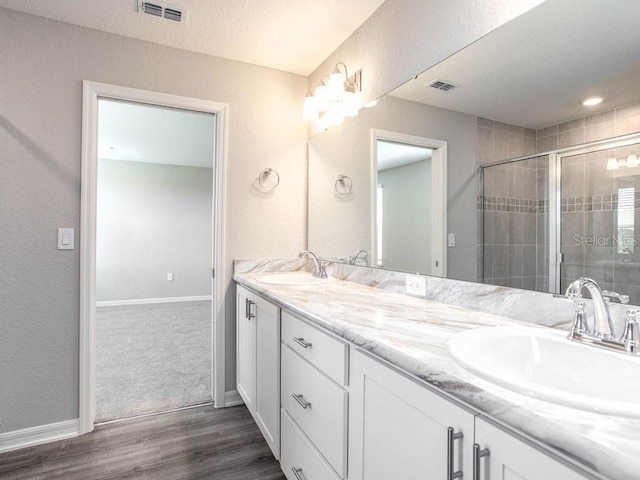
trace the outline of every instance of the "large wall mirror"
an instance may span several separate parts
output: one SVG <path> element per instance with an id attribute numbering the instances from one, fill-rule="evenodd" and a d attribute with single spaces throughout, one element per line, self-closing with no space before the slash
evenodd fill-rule
<path id="1" fill-rule="evenodd" d="M 606 289 L 629 295 L 633 304 L 640 304 L 640 245 L 636 246 L 640 220 L 640 32 L 640 10 L 635 0 L 549 0 L 538 6 L 383 96 L 375 107 L 362 109 L 359 115 L 312 137 L 309 142 L 309 248 L 322 256 L 347 261 L 359 250 L 366 250 L 368 266 L 559 293 L 563 291 L 569 281 L 583 275 L 592 277 Z M 444 170 L 436 179 L 433 174 L 433 152 L 440 152 Z M 376 141 L 376 130 L 398 137 L 385 146 Z M 413 138 L 439 142 L 423 152 Z M 597 96 L 604 98 L 599 105 L 583 106 L 582 100 Z M 437 215 L 444 215 L 440 229 Z M 362 254 L 355 261 L 363 264 Z"/>

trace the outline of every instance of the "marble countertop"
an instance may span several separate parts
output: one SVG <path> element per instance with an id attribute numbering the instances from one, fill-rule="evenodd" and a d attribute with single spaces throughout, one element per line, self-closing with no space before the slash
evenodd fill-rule
<path id="1" fill-rule="evenodd" d="M 259 281 L 261 273 L 235 273 L 235 280 L 286 309 L 331 332 L 435 387 L 483 415 L 541 445 L 560 456 L 586 468 L 598 478 L 616 480 L 640 479 L 640 419 L 625 418 L 585 411 L 550 403 L 513 392 L 477 377 L 456 364 L 445 349 L 447 340 L 460 331 L 483 326 L 524 324 L 536 328 L 548 328 L 474 310 L 374 288 L 347 281 L 335 280 L 321 286 L 305 287 L 288 287 L 264 284 Z"/>

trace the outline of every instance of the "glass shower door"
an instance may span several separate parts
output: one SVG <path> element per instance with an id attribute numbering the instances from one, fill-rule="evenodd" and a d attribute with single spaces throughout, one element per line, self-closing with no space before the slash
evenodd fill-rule
<path id="1" fill-rule="evenodd" d="M 541 291 L 549 291 L 549 156 L 545 155 L 488 166 L 483 169 L 482 222 L 482 282 L 492 284 Z"/>
<path id="2" fill-rule="evenodd" d="M 640 304 L 640 255 L 638 243 L 640 212 L 640 143 L 613 148 L 586 151 L 558 156 L 561 172 L 560 189 L 560 232 L 559 246 L 562 253 L 560 267 L 560 293 L 564 292 L 571 281 L 583 276 L 594 279 L 603 289 L 629 295 L 631 304 Z"/>

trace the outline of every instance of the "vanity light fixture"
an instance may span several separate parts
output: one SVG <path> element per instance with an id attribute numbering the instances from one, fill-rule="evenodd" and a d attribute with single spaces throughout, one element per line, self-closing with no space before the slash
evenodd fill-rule
<path id="1" fill-rule="evenodd" d="M 346 65 L 340 61 L 335 67 L 330 76 L 324 76 L 316 87 L 314 93 L 309 91 L 304 101 L 303 110 L 303 119 L 308 120 L 319 120 L 319 124 L 323 129 L 335 124 L 342 123 L 345 117 L 356 116 L 361 106 L 360 94 L 361 90 L 361 70 L 349 77 Z"/>
<path id="2" fill-rule="evenodd" d="M 599 97 L 592 97 L 584 100 L 582 103 L 583 106 L 594 106 L 600 104 L 603 100 L 603 98 Z"/>
<path id="3" fill-rule="evenodd" d="M 624 168 L 626 167 L 631 168 L 640 166 L 640 161 L 636 154 L 630 154 L 627 158 L 617 159 L 614 157 L 608 159 L 606 170 L 616 170 L 620 168 Z"/>

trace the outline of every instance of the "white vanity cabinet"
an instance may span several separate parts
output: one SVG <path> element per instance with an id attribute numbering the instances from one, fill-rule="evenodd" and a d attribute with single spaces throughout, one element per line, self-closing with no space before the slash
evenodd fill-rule
<path id="1" fill-rule="evenodd" d="M 319 326 L 296 317 L 242 286 L 237 285 L 237 388 L 272 450 L 288 480 L 388 480 L 392 479 L 477 480 L 536 480 L 545 479 L 586 480 L 593 477 L 533 444 L 488 421 L 477 410 L 462 406 L 435 387 L 431 387 L 371 354 L 354 348 L 347 342 Z"/>
<path id="2" fill-rule="evenodd" d="M 282 448 L 281 467 L 289 480 L 336 480 L 347 477 L 348 394 L 346 390 L 349 347 L 343 342 L 286 312 L 282 312 L 281 379 L 282 429 Z"/>
<path id="3" fill-rule="evenodd" d="M 367 355 L 357 351 L 351 353 L 349 445 L 349 480 L 382 480 L 411 478 L 452 480 L 461 476 L 455 472 L 462 471 L 466 479 L 471 479 L 474 415 L 399 372 L 373 359 Z"/>
<path id="4" fill-rule="evenodd" d="M 477 463 L 478 472 L 472 480 L 537 480 L 541 479 L 586 480 L 591 477 L 585 476 L 519 439 L 498 428 L 480 417 L 476 417 L 475 428 L 475 435 Z"/>
<path id="5" fill-rule="evenodd" d="M 237 389 L 265 438 L 276 459 L 280 459 L 280 308 L 260 296 L 237 284 L 237 308 L 236 312 L 237 346 Z"/>

